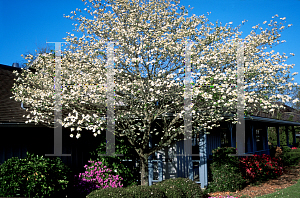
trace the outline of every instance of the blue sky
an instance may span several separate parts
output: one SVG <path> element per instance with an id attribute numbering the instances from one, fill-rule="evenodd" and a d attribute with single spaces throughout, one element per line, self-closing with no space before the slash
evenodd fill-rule
<path id="1" fill-rule="evenodd" d="M 71 24 L 75 22 L 65 18 L 64 19 L 63 14 L 67 15 L 77 8 L 83 9 L 85 6 L 81 0 L 26 0 L 13 0 L 7 1 L 1 0 L 0 3 L 0 64 L 11 65 L 15 62 L 25 62 L 21 55 L 28 52 L 33 53 L 35 49 L 41 46 L 45 46 L 47 42 L 57 42 L 64 41 L 63 38 L 67 35 L 66 32 L 71 32 L 74 28 Z M 300 63 L 300 55 L 298 46 L 300 46 L 300 39 L 298 35 L 300 31 L 300 0 L 226 0 L 184 0 L 179 4 L 194 7 L 191 13 L 198 15 L 207 14 L 207 12 L 212 12 L 207 18 L 213 23 L 217 20 L 223 24 L 233 22 L 232 26 L 234 27 L 240 24 L 244 19 L 249 21 L 239 30 L 243 32 L 242 38 L 251 32 L 252 26 L 260 24 L 264 21 L 270 21 L 272 16 L 277 14 L 281 17 L 286 17 L 286 24 L 293 24 L 293 26 L 282 32 L 282 39 L 287 41 L 272 49 L 281 53 L 284 52 L 288 54 L 292 52 L 296 55 L 288 59 L 287 64 L 295 63 L 295 67 L 291 71 L 291 73 L 299 71 Z M 295 82 L 300 83 L 300 75 L 295 76 Z"/>

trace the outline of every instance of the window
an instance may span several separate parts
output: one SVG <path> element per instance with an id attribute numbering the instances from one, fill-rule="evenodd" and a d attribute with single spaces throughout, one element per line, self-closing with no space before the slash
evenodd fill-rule
<path id="1" fill-rule="evenodd" d="M 196 146 L 199 145 L 199 133 L 193 135 L 195 136 L 192 138 L 192 146 Z"/>
<path id="2" fill-rule="evenodd" d="M 227 128 L 223 128 L 221 132 L 221 147 L 228 147 L 232 146 L 230 144 L 230 136 L 228 130 L 225 129 Z"/>
<path id="3" fill-rule="evenodd" d="M 257 151 L 262 150 L 263 150 L 263 140 L 262 133 L 262 129 L 256 129 L 256 150 L 259 150 Z"/>
<path id="4" fill-rule="evenodd" d="M 200 141 L 199 137 L 200 139 L 199 134 L 198 132 L 197 135 L 196 133 L 192 139 L 192 154 L 199 154 L 199 141 Z M 200 160 L 200 157 L 198 156 L 192 156 L 192 160 Z"/>

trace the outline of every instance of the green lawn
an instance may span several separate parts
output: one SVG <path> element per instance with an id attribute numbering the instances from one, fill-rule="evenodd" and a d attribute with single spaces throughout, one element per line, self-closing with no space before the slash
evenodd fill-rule
<path id="1" fill-rule="evenodd" d="M 278 191 L 271 194 L 266 195 L 262 196 L 259 196 L 259 198 L 274 198 L 276 197 L 281 198 L 285 198 L 287 197 L 292 198 L 290 197 L 296 198 L 300 198 L 300 178 L 297 183 L 291 186 L 284 189 L 278 190 Z"/>
<path id="2" fill-rule="evenodd" d="M 258 198 L 300 198 L 300 178 L 297 183 L 291 186 L 284 189 L 281 189 L 273 193 L 261 196 L 255 197 Z M 244 196 L 246 195 L 239 197 L 240 198 L 249 198 L 249 196 Z"/>
<path id="3" fill-rule="evenodd" d="M 255 197 L 258 198 L 300 198 L 300 178 L 297 183 L 291 186 L 284 189 L 281 189 L 273 193 L 261 196 Z M 251 197 L 247 196 L 243 195 L 245 196 L 241 196 L 238 198 L 249 198 Z M 231 194 L 230 195 L 231 197 Z"/>

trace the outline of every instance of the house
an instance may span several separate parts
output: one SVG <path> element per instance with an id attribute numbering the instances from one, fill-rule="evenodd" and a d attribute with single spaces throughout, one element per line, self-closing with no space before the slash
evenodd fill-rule
<path id="1" fill-rule="evenodd" d="M 25 158 L 26 156 L 26 152 L 33 153 L 40 156 L 45 156 L 45 154 L 54 154 L 54 129 L 41 125 L 36 125 L 33 123 L 24 124 L 28 119 L 22 116 L 30 113 L 25 111 L 28 106 L 9 98 L 13 96 L 11 92 L 14 82 L 15 75 L 13 73 L 14 69 L 21 73 L 21 68 L 4 65 L 0 64 L 0 136 L 1 134 L 0 143 L 0 165 L 12 157 Z M 62 127 L 62 154 L 71 154 L 71 156 L 61 156 L 59 157 L 64 163 L 70 167 L 74 174 L 77 174 L 85 171 L 84 165 L 87 164 L 91 156 L 88 152 L 95 151 L 103 137 L 103 135 L 93 136 L 93 132 L 83 129 L 81 132 L 81 137 L 78 139 L 74 138 L 70 138 L 71 129 Z M 123 162 L 131 165 L 135 162 Z M 50 156 L 46 156 L 49 158 L 54 158 Z"/>
<path id="2" fill-rule="evenodd" d="M 176 154 L 184 154 L 184 141 L 182 140 L 175 143 L 174 144 L 159 151 L 149 158 L 149 185 L 166 179 L 180 177 L 189 178 L 199 184 L 201 184 L 201 188 L 207 187 L 208 183 L 208 163 L 212 158 L 212 150 L 218 147 L 236 147 L 236 125 L 226 122 L 220 122 L 220 126 L 207 131 L 207 134 L 200 130 L 196 137 L 193 137 L 192 144 L 193 155 L 196 154 L 199 156 L 176 156 Z M 300 135 L 295 133 L 295 126 L 300 126 L 300 116 L 298 111 L 279 102 L 276 104 L 281 104 L 287 108 L 279 110 L 282 115 L 281 120 L 273 119 L 277 117 L 277 112 L 273 115 L 264 113 L 260 111 L 256 112 L 249 118 L 245 118 L 245 154 L 270 154 L 270 151 L 268 143 L 268 127 L 275 127 L 277 135 L 277 146 L 280 146 L 279 131 L 279 127 L 285 127 L 286 136 L 288 137 L 288 126 L 292 128 L 293 142 L 289 142 L 289 138 L 287 138 L 286 146 L 287 145 L 291 147 L 296 144 L 296 137 Z M 292 116 L 292 122 L 287 120 Z"/>
<path id="3" fill-rule="evenodd" d="M 14 70 L 21 72 L 21 68 L 0 65 L 0 131 L 1 135 L 0 144 L 0 164 L 12 157 L 24 158 L 27 151 L 38 155 L 53 154 L 54 150 L 54 137 L 53 128 L 49 128 L 41 125 L 25 124 L 26 119 L 22 116 L 28 113 L 24 110 L 29 107 L 9 98 L 12 96 L 11 89 L 13 85 L 15 76 L 12 72 Z M 176 154 L 184 154 L 184 141 L 179 141 L 157 152 L 149 158 L 149 184 L 171 178 L 182 177 L 188 177 L 198 183 L 204 188 L 208 183 L 208 162 L 211 160 L 212 150 L 218 147 L 223 147 L 227 146 L 236 147 L 235 126 L 225 122 L 221 122 L 220 127 L 207 131 L 210 134 L 206 134 L 201 130 L 193 140 L 193 154 L 199 155 L 190 157 L 184 156 L 176 156 Z M 285 105 L 286 109 L 282 112 L 284 116 L 281 120 L 274 119 L 275 115 L 266 114 L 259 112 L 252 116 L 253 120 L 245 119 L 246 129 L 246 153 L 251 154 L 269 154 L 268 137 L 268 127 L 276 127 L 278 138 L 278 146 L 280 146 L 279 141 L 279 127 L 293 127 L 293 142 L 287 142 L 288 146 L 296 143 L 294 126 L 300 126 L 300 119 L 299 112 Z M 62 161 L 71 168 L 77 174 L 85 170 L 83 167 L 90 158 L 89 152 L 95 150 L 101 140 L 101 136 L 94 137 L 90 131 L 81 131 L 82 137 L 78 139 L 68 137 L 70 133 L 69 129 L 63 128 L 62 133 L 62 154 L 71 154 L 71 156 L 61 156 Z M 290 114 L 294 116 L 292 121 L 287 121 Z M 158 166 L 158 170 L 154 169 Z"/>

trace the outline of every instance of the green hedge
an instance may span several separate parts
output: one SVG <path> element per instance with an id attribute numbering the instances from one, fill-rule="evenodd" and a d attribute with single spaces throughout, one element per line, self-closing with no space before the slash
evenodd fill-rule
<path id="1" fill-rule="evenodd" d="M 283 162 L 284 166 L 289 166 L 298 165 L 298 164 L 300 160 L 300 151 L 299 147 L 298 149 L 291 149 L 291 148 L 287 146 L 283 146 L 282 149 L 283 152 L 281 156 L 280 156 Z"/>
<path id="2" fill-rule="evenodd" d="M 175 179 L 171 179 L 165 180 L 156 184 L 156 185 L 161 183 L 161 185 L 165 185 L 167 187 L 165 187 L 166 189 L 171 187 L 174 186 L 175 186 L 180 189 L 183 193 L 183 197 L 203 197 L 203 193 L 200 187 L 200 185 L 191 180 L 187 178 L 177 178 Z"/>
<path id="3" fill-rule="evenodd" d="M 115 188 L 99 189 L 92 192 L 86 197 L 88 198 L 92 198 L 96 197 L 107 198 L 105 197 L 116 198 L 122 197 L 139 198 L 155 197 L 159 198 L 164 197 L 164 192 L 160 190 L 160 189 L 156 187 L 140 186 L 131 186 L 127 188 Z"/>
<path id="4" fill-rule="evenodd" d="M 159 198 L 166 197 L 179 198 L 183 197 L 192 198 L 200 198 L 204 197 L 203 193 L 199 185 L 193 181 L 186 178 L 177 178 L 175 179 L 170 179 L 159 182 L 151 186 L 132 186 L 125 188 L 119 188 L 99 189 L 92 192 L 86 197 L 89 198 L 99 197 L 104 198 L 109 197 L 111 198 L 116 197 L 114 198 L 121 197 L 140 198 L 155 197 Z"/>
<path id="5" fill-rule="evenodd" d="M 206 192 L 226 191 L 230 191 L 233 192 L 237 190 L 239 190 L 243 188 L 246 182 L 243 178 L 243 177 L 239 169 L 239 161 L 238 157 L 234 156 L 229 156 L 229 154 L 235 154 L 237 150 L 233 147 L 224 147 L 222 148 L 218 147 L 212 151 L 213 155 L 213 161 L 211 165 L 209 166 L 212 180 L 209 184 L 207 189 Z"/>

